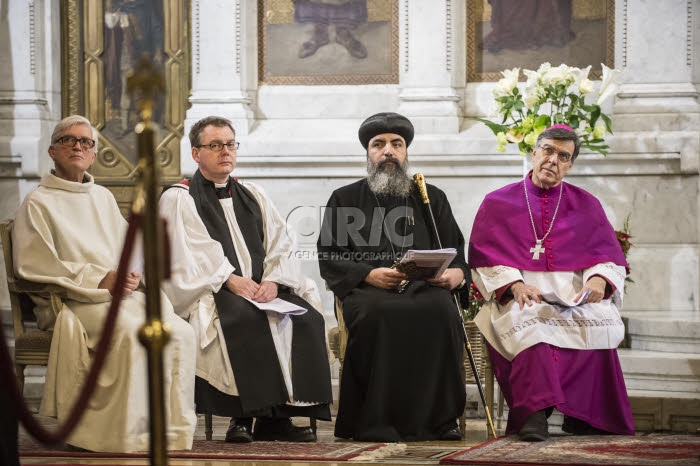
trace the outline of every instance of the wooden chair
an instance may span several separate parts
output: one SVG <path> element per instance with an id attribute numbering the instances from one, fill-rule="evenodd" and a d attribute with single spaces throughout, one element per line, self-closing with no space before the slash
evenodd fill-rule
<path id="1" fill-rule="evenodd" d="M 7 284 L 10 297 L 15 343 L 14 359 L 16 375 L 19 389 L 22 394 L 24 386 L 24 368 L 29 365 L 47 366 L 53 332 L 34 329 L 24 323 L 35 320 L 33 314 L 34 304 L 29 296 L 37 296 L 46 299 L 55 316 L 62 307 L 62 299 L 65 295 L 65 290 L 58 285 L 42 284 L 20 279 L 15 276 L 13 262 L 11 235 L 14 220 L 6 220 L 0 224 L 0 238 L 2 242 L 3 252 L 7 277 Z"/>
<path id="2" fill-rule="evenodd" d="M 486 399 L 486 403 L 492 415 L 492 420 L 496 423 L 495 428 L 500 429 L 504 408 L 504 394 L 499 390 L 498 405 L 495 404 L 495 378 L 491 362 L 484 338 L 473 321 L 465 321 L 465 330 L 468 336 L 479 375 L 480 379 L 484 385 L 484 391 Z M 464 378 L 465 384 L 475 384 L 476 382 L 466 350 L 466 348 L 463 354 L 464 362 Z M 466 427 L 466 406 L 465 410 L 460 418 L 460 427 L 463 433 Z M 490 430 L 487 419 L 487 431 L 490 437 Z"/>
<path id="3" fill-rule="evenodd" d="M 493 414 L 495 380 L 488 352 L 484 345 L 482 336 L 473 322 L 465 322 L 465 329 L 467 330 L 481 380 L 485 382 L 485 394 L 488 406 Z M 342 378 L 343 363 L 347 345 L 348 334 L 343 315 L 342 301 L 335 295 L 335 313 L 338 324 L 337 329 L 329 330 L 329 345 L 340 363 L 339 378 Z M 475 383 L 469 360 L 465 349 L 463 356 L 464 369 L 463 374 L 464 383 Z M 499 391 L 498 412 L 498 428 L 500 428 L 500 421 L 503 415 L 504 400 L 502 392 Z M 466 424 L 466 406 L 459 420 L 460 429 L 464 435 Z M 490 432 L 487 420 L 487 432 Z"/>

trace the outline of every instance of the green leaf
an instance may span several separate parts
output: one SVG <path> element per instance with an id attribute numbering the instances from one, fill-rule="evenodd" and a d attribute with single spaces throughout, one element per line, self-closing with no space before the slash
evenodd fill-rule
<path id="1" fill-rule="evenodd" d="M 612 122 L 610 118 L 610 117 L 601 112 L 600 117 L 604 122 L 606 127 L 606 130 L 611 134 L 613 134 L 612 127 Z"/>
<path id="2" fill-rule="evenodd" d="M 474 117 L 469 118 L 483 123 L 490 128 L 495 135 L 496 135 L 501 132 L 503 132 L 507 133 L 508 131 L 508 127 L 503 125 L 500 125 L 485 119 Z"/>
<path id="3" fill-rule="evenodd" d="M 591 127 L 595 127 L 595 123 L 596 123 L 601 114 L 601 110 L 599 106 L 597 105 L 592 105 L 593 108 L 591 112 L 591 116 L 589 122 L 589 123 Z"/>
<path id="4" fill-rule="evenodd" d="M 538 117 L 535 122 L 535 126 L 538 127 L 547 127 L 551 126 L 551 121 L 549 115 L 543 114 Z"/>

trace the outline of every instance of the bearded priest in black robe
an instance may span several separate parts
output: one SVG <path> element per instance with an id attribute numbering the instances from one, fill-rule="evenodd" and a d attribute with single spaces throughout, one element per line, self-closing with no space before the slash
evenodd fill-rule
<path id="1" fill-rule="evenodd" d="M 457 255 L 439 279 L 414 280 L 400 286 L 408 276 L 392 268 L 393 262 L 411 249 L 424 250 L 437 249 L 428 212 L 424 208 L 419 191 L 408 174 L 407 149 L 414 136 L 413 126 L 407 118 L 395 113 L 380 113 L 365 119 L 359 130 L 359 138 L 367 153 L 368 177 L 334 191 L 328 202 L 317 246 L 321 275 L 336 296 L 342 301 L 344 319 L 349 333 L 340 387 L 339 408 L 335 429 L 335 436 L 362 441 L 390 442 L 434 440 L 460 440 L 461 434 L 456 422 L 465 406 L 465 389 L 461 376 L 464 339 L 461 320 L 452 293 L 455 289 L 468 291 L 468 267 L 464 254 L 464 238 L 454 218 L 445 194 L 435 186 L 426 185 L 443 248 L 456 248 Z"/>

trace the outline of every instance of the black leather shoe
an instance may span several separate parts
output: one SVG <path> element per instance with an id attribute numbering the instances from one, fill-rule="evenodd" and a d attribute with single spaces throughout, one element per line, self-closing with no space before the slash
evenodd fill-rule
<path id="1" fill-rule="evenodd" d="M 74 452 L 91 452 L 90 450 L 75 446 L 71 444 L 66 443 L 65 446 L 65 451 Z"/>
<path id="2" fill-rule="evenodd" d="M 521 429 L 518 434 L 520 440 L 532 442 L 545 440 L 549 437 L 548 428 L 547 417 L 544 410 L 540 410 L 530 415 Z"/>
<path id="3" fill-rule="evenodd" d="M 253 441 L 253 437 L 251 429 L 252 423 L 252 419 L 238 419 L 232 418 L 226 433 L 225 442 L 232 443 L 249 443 Z"/>
<path id="4" fill-rule="evenodd" d="M 257 418 L 254 433 L 254 439 L 257 441 L 276 441 L 299 442 L 314 442 L 317 440 L 316 433 L 309 427 L 298 427 L 293 424 L 289 418 Z"/>
<path id="5" fill-rule="evenodd" d="M 440 436 L 440 440 L 447 441 L 458 441 L 462 439 L 462 433 L 458 425 L 448 429 L 443 432 Z"/>
<path id="6" fill-rule="evenodd" d="M 586 422 L 577 418 L 572 417 L 564 414 L 564 420 L 562 426 L 562 431 L 576 435 L 605 435 L 605 432 L 592 426 Z"/>

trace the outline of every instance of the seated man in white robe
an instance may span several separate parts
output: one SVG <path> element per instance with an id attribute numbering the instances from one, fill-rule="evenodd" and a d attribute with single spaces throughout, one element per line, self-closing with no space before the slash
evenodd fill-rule
<path id="1" fill-rule="evenodd" d="M 40 309 L 37 317 L 39 328 L 54 330 L 40 414 L 57 418 L 60 423 L 67 418 L 90 369 L 92 352 L 98 344 L 116 282 L 116 269 L 120 257 L 127 225 L 112 194 L 105 188 L 95 184 L 92 176 L 85 171 L 95 162 L 97 132 L 85 117 L 74 115 L 64 119 L 55 126 L 48 152 L 55 164 L 55 170 L 43 177 L 39 186 L 29 194 L 19 208 L 12 233 L 14 262 L 17 276 L 35 282 L 57 284 L 66 289 L 68 297 L 55 320 Z M 68 439 L 69 445 L 98 452 L 121 452 L 144 451 L 149 449 L 148 369 L 146 349 L 138 340 L 138 331 L 145 322 L 145 294 L 138 290 L 141 272 L 131 270 L 128 274 L 111 345 L 94 393 L 79 424 Z M 170 329 L 170 340 L 164 351 L 167 441 L 169 450 L 191 449 L 196 423 L 194 402 L 195 338 L 191 327 L 173 312 L 172 304 L 162 294 L 162 319 Z"/>
<path id="2" fill-rule="evenodd" d="M 320 309 L 320 299 L 315 283 L 301 274 L 300 265 L 291 255 L 293 243 L 287 234 L 284 221 L 261 187 L 251 183 L 242 183 L 231 176 L 236 160 L 235 132 L 229 120 L 218 117 L 207 117 L 194 124 L 189 134 L 193 156 L 199 168 L 190 180 L 185 180 L 164 191 L 160 201 L 161 214 L 167 218 L 173 258 L 171 279 L 163 285 L 178 314 L 190 321 L 198 338 L 198 351 L 195 395 L 197 412 L 232 417 L 225 439 L 229 442 L 250 442 L 254 440 L 315 441 L 317 436 L 312 429 L 293 425 L 289 417 L 306 417 L 330 420 L 329 404 L 332 400 L 329 365 L 323 316 L 315 309 Z M 302 315 L 287 315 L 259 308 L 279 298 L 307 310 Z M 255 432 L 251 429 L 255 417 Z"/>

